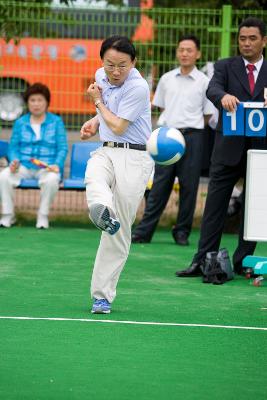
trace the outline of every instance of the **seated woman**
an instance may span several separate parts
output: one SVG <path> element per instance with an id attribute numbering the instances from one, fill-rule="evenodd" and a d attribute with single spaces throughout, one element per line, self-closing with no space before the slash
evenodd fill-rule
<path id="1" fill-rule="evenodd" d="M 41 189 L 40 204 L 38 212 L 36 227 L 47 229 L 49 225 L 48 217 L 50 206 L 59 188 L 60 177 L 60 173 L 63 169 L 68 149 L 66 133 L 62 119 L 58 116 L 47 111 L 50 101 L 50 92 L 47 86 L 40 83 L 35 83 L 27 89 L 24 96 L 29 112 L 18 119 L 15 123 L 13 129 L 9 147 L 8 156 L 10 164 L 0 174 L 0 200 L 2 204 L 2 217 L 0 220 L 0 226 L 8 228 L 15 223 L 14 202 L 14 188 L 18 186 L 23 178 L 29 179 L 36 178 Z M 34 164 L 34 159 L 39 161 Z"/>

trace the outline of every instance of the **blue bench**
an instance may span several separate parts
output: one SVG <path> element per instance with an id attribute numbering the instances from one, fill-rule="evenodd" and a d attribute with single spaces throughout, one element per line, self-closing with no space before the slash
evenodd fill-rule
<path id="1" fill-rule="evenodd" d="M 60 186 L 60 190 L 85 190 L 84 178 L 86 167 L 87 162 L 90 157 L 90 153 L 95 150 L 103 144 L 100 142 L 80 142 L 72 144 L 71 154 L 70 167 L 70 171 L 69 178 L 64 179 Z M 18 188 L 27 189 L 39 189 L 39 187 L 36 179 L 22 179 L 21 183 Z M 7 157 L 8 147 L 8 142 L 0 141 L 0 157 Z"/>
<path id="2" fill-rule="evenodd" d="M 98 147 L 102 146 L 102 142 L 82 142 L 80 143 L 74 143 L 72 146 L 71 158 L 70 163 L 70 173 L 69 178 L 63 180 L 63 190 L 85 190 L 84 178 L 87 162 L 90 157 L 91 152 L 95 151 Z"/>

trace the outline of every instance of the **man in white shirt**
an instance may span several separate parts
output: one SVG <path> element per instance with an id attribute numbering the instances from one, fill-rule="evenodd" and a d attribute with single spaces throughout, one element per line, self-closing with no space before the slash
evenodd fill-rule
<path id="1" fill-rule="evenodd" d="M 91 284 L 91 294 L 93 298 L 92 313 L 100 313 L 107 314 L 111 312 L 111 305 L 116 295 L 116 289 L 120 274 L 127 260 L 131 242 L 131 227 L 135 219 L 137 209 L 142 198 L 153 167 L 153 161 L 146 150 L 145 144 L 151 133 L 151 117 L 150 94 L 148 85 L 139 72 L 135 67 L 136 59 L 135 48 L 128 38 L 119 36 L 112 36 L 104 41 L 101 46 L 100 55 L 104 66 L 96 72 L 96 82 L 88 87 L 89 97 L 94 101 L 97 111 L 97 115 L 82 126 L 81 133 L 82 139 L 86 139 L 94 135 L 98 129 L 103 146 L 95 151 L 88 162 L 85 177 L 87 201 L 91 219 L 97 227 L 103 231 L 95 260 Z"/>
<path id="2" fill-rule="evenodd" d="M 201 57 L 199 40 L 195 36 L 189 35 L 183 37 L 179 40 L 176 52 L 176 56 L 180 66 L 164 74 L 159 81 L 152 104 L 161 109 L 160 124 L 178 129 L 183 133 L 186 144 L 186 151 L 183 157 L 175 164 L 168 166 L 156 165 L 153 185 L 147 201 L 143 218 L 132 234 L 132 243 L 139 243 L 150 242 L 160 217 L 166 205 L 172 190 L 175 177 L 179 178 L 179 209 L 176 223 L 172 230 L 173 238 L 178 245 L 189 245 L 188 238 L 190 234 L 193 220 L 202 162 L 203 138 L 203 131 L 205 123 L 214 112 L 214 107 L 205 95 L 209 81 L 206 75 L 196 68 L 196 62 Z"/>

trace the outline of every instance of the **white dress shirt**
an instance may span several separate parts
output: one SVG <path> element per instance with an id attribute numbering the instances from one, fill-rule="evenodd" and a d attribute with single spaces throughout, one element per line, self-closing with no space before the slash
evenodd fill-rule
<path id="1" fill-rule="evenodd" d="M 191 127 L 197 129 L 204 129 L 204 115 L 212 115 L 215 111 L 213 104 L 206 98 L 206 91 L 208 86 L 209 80 L 206 75 L 195 67 L 189 74 L 185 75 L 181 74 L 181 69 L 177 68 L 166 73 L 160 78 L 152 103 L 155 106 L 162 108 L 164 110 L 160 117 L 160 124 L 170 127 L 181 128 Z"/>
<path id="2" fill-rule="evenodd" d="M 258 62 L 254 63 L 253 62 L 254 68 L 255 66 L 253 73 L 255 82 L 255 84 L 261 67 L 263 63 L 263 55 L 260 60 Z M 247 60 L 244 58 L 243 58 L 245 65 L 247 73 L 248 74 L 249 72 L 247 68 L 248 63 L 249 64 L 253 64 L 251 63 Z"/>

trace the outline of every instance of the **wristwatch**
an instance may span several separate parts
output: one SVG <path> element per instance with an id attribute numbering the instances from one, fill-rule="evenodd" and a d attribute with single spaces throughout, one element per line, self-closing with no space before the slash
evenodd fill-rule
<path id="1" fill-rule="evenodd" d="M 95 101 L 95 106 L 98 107 L 98 105 L 102 103 L 103 102 L 99 99 Z"/>

